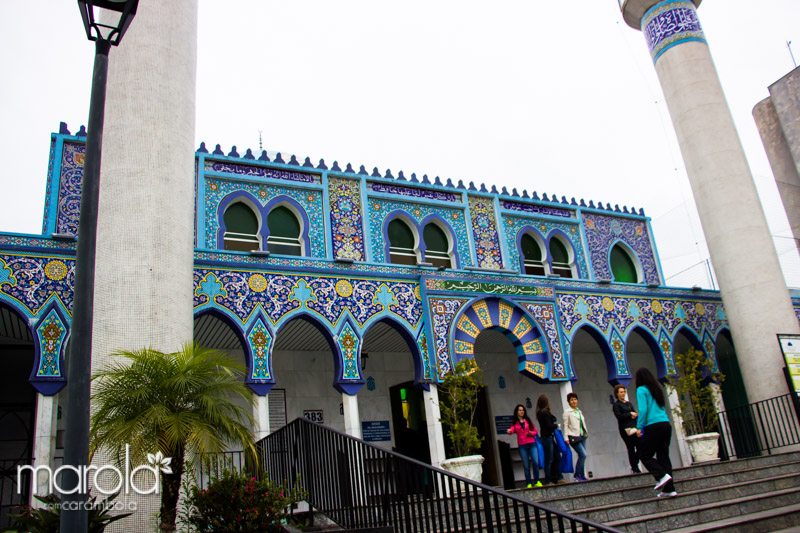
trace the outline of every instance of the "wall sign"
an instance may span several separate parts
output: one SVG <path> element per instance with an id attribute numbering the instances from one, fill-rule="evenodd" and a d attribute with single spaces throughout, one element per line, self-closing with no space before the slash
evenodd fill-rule
<path id="1" fill-rule="evenodd" d="M 790 381 L 790 385 L 795 392 L 800 392 L 800 335 L 790 334 L 779 334 L 777 335 L 784 358 Z"/>
<path id="2" fill-rule="evenodd" d="M 390 425 L 388 420 L 384 421 L 366 421 L 362 422 L 362 439 L 366 442 L 390 441 L 391 439 Z"/>
<path id="3" fill-rule="evenodd" d="M 508 429 L 510 428 L 513 421 L 513 415 L 506 415 L 504 416 L 496 416 L 495 419 L 496 430 L 498 434 L 505 434 Z"/>

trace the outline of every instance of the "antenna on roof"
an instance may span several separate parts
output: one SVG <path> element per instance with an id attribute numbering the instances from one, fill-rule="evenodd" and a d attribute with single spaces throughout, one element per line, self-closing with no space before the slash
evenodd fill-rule
<path id="1" fill-rule="evenodd" d="M 262 151 L 263 151 L 262 138 L 262 134 L 263 130 L 258 130 L 259 136 L 259 150 Z"/>
<path id="2" fill-rule="evenodd" d="M 787 41 L 786 43 L 795 69 L 797 66 L 797 64 L 791 48 L 792 41 Z"/>

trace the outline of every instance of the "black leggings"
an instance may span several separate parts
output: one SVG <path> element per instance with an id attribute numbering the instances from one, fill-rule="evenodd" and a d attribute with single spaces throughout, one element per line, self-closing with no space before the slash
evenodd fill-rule
<path id="1" fill-rule="evenodd" d="M 638 448 L 640 461 L 654 477 L 658 481 L 666 474 L 672 475 L 672 467 L 669 455 L 669 449 L 671 438 L 672 428 L 668 422 L 660 422 L 643 427 L 642 436 L 640 439 Z M 664 492 L 673 492 L 675 489 L 672 479 L 661 490 Z"/>

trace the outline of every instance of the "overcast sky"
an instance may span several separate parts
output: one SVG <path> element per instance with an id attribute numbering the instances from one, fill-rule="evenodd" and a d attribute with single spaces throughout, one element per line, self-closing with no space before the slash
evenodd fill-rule
<path id="1" fill-rule="evenodd" d="M 436 0 L 395 2 L 331 0 L 286 1 L 200 0 L 198 59 L 196 144 L 258 150 L 260 131 L 265 149 L 320 160 L 388 169 L 476 183 L 643 208 L 652 221 L 667 285 L 710 287 L 704 238 L 696 216 L 688 181 L 663 96 L 642 35 L 624 24 L 616 0 L 461 2 Z M 64 120 L 74 134 L 87 119 L 94 46 L 86 40 L 75 1 L 16 2 L 0 0 L 0 101 L 2 164 L 0 171 L 0 232 L 40 233 L 50 134 Z M 794 41 L 793 54 L 800 60 L 800 0 L 704 0 L 699 15 L 767 215 L 789 285 L 800 286 L 800 264 L 751 112 L 756 103 L 769 95 L 767 87 L 795 67 L 786 41 Z"/>

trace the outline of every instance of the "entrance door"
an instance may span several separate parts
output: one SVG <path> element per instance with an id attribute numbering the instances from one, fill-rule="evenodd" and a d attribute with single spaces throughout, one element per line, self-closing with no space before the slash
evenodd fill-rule
<path id="1" fill-rule="evenodd" d="M 392 417 L 392 424 L 395 437 L 395 451 L 409 457 L 430 464 L 430 448 L 428 442 L 427 422 L 425 414 L 422 391 L 415 387 L 414 383 L 410 381 L 405 383 L 396 385 L 390 388 L 390 397 Z"/>
<path id="2" fill-rule="evenodd" d="M 721 390 L 730 431 L 737 457 L 742 458 L 760 455 L 761 450 L 756 435 L 756 428 L 748 404 L 745 387 L 735 351 L 729 338 L 723 333 L 718 337 L 716 354 L 720 370 L 725 377 L 721 385 Z"/>

